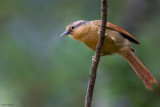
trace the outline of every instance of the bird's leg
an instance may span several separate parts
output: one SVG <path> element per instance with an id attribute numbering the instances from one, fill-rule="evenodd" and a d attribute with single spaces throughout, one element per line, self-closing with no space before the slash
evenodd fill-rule
<path id="1" fill-rule="evenodd" d="M 101 53 L 101 57 L 104 56 L 108 55 L 112 55 L 112 53 Z"/>
<path id="2" fill-rule="evenodd" d="M 99 56 L 102 56 L 100 57 L 105 56 L 109 54 L 104 54 L 104 53 Z"/>
<path id="3" fill-rule="evenodd" d="M 98 62 L 94 59 L 96 57 L 94 56 L 92 56 L 92 61 Z M 101 57 L 101 56 L 100 55 L 100 57 Z M 100 63 L 100 60 L 99 61 Z"/>
<path id="4" fill-rule="evenodd" d="M 105 56 L 110 54 L 101 53 L 103 54 L 100 54 L 100 57 Z M 96 57 L 94 56 L 92 56 L 92 61 L 98 62 L 94 59 Z M 99 61 L 100 63 L 100 60 Z"/>
<path id="5" fill-rule="evenodd" d="M 112 53 L 105 52 L 104 54 L 104 52 L 100 54 L 100 57 L 108 55 L 112 55 Z M 98 62 L 94 59 L 96 57 L 94 56 L 92 56 L 92 61 Z M 100 63 L 100 60 L 99 61 Z"/>
<path id="6" fill-rule="evenodd" d="M 94 58 L 96 57 L 94 56 L 92 56 L 92 61 L 97 62 Z"/>

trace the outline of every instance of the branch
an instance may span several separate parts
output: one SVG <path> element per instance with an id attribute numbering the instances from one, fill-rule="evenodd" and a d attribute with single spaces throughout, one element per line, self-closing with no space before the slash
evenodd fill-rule
<path id="1" fill-rule="evenodd" d="M 85 107 L 91 107 L 91 103 L 93 94 L 94 86 L 96 78 L 96 74 L 98 65 L 100 58 L 101 49 L 103 45 L 105 33 L 107 18 L 107 0 L 101 0 L 101 18 L 102 22 L 100 28 L 100 34 L 96 48 L 95 54 L 94 56 L 94 60 L 92 60 L 92 63 L 90 72 L 90 76 L 87 90 L 86 95 L 85 103 Z"/>

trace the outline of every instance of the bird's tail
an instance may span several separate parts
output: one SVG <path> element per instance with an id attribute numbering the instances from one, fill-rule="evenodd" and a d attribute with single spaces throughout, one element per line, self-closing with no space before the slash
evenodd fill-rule
<path id="1" fill-rule="evenodd" d="M 152 90 L 151 82 L 152 84 L 152 82 L 158 85 L 158 83 L 148 70 L 139 60 L 134 54 L 132 51 L 129 50 L 124 53 L 121 53 L 121 54 L 124 58 L 130 65 L 142 81 L 147 89 Z"/>

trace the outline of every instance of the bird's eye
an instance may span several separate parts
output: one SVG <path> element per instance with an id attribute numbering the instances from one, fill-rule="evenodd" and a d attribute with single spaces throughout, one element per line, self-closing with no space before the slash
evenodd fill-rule
<path id="1" fill-rule="evenodd" d="M 75 26 L 72 26 L 72 30 L 75 29 Z"/>

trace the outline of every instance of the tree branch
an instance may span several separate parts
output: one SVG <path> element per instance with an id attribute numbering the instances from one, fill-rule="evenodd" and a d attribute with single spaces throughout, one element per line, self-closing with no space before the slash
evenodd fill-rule
<path id="1" fill-rule="evenodd" d="M 94 60 L 92 60 L 92 63 L 90 72 L 90 76 L 87 90 L 86 95 L 85 103 L 85 107 L 91 107 L 91 103 L 93 94 L 94 86 L 96 78 L 96 74 L 98 65 L 100 58 L 101 49 L 103 45 L 105 33 L 107 18 L 107 0 L 101 0 L 101 18 L 102 22 L 100 28 L 100 34 L 96 48 L 95 54 L 94 56 Z"/>

